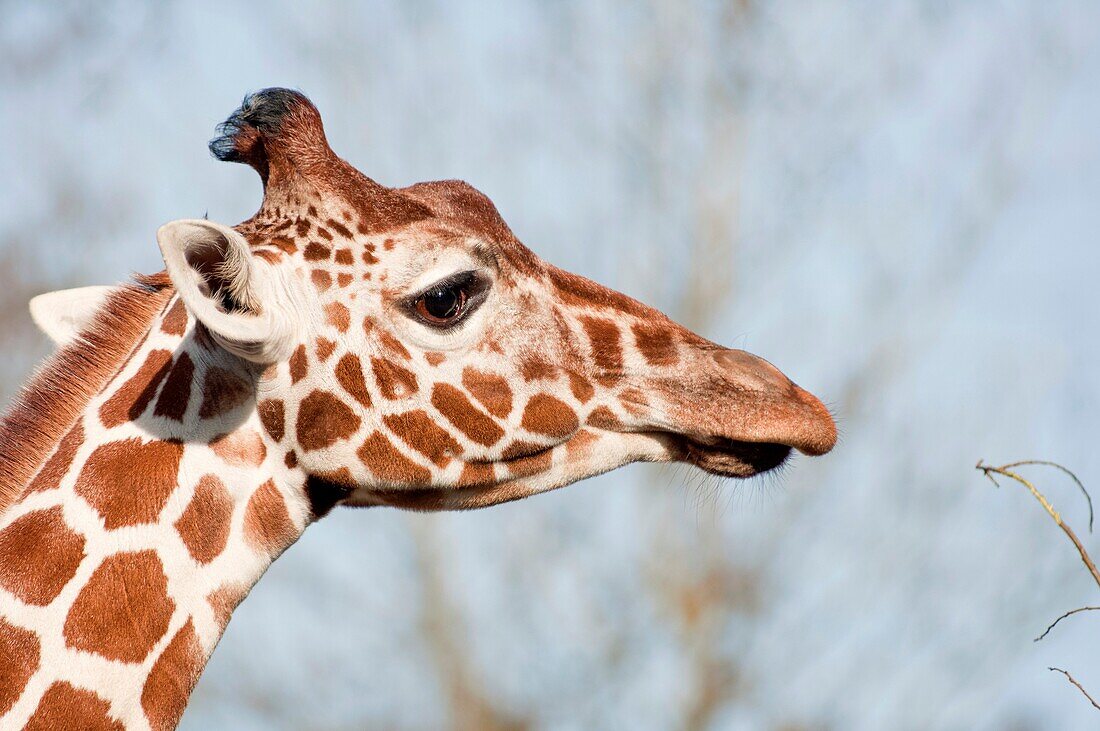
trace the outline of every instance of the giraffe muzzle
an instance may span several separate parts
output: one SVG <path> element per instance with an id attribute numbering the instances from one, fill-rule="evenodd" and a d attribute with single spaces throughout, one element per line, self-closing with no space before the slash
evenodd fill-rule
<path id="1" fill-rule="evenodd" d="M 788 446 L 810 456 L 822 455 L 832 450 L 837 438 L 837 430 L 831 413 L 817 397 L 800 387 L 767 360 L 742 350 L 722 349 L 713 352 L 712 356 L 720 369 L 720 377 L 725 383 L 727 393 L 721 408 L 728 414 L 718 422 L 728 426 L 719 437 L 756 444 L 771 443 Z"/>
<path id="2" fill-rule="evenodd" d="M 837 432 L 832 415 L 819 399 L 796 384 L 768 361 L 741 350 L 725 349 L 707 350 L 701 356 L 710 359 L 718 366 L 713 380 L 707 382 L 708 399 L 681 402 L 681 418 L 684 423 L 707 424 L 714 430 L 701 433 L 695 429 L 687 429 L 674 438 L 680 460 L 694 465 L 710 473 L 733 477 L 747 477 L 773 469 L 786 461 L 793 449 L 814 457 L 830 452 L 836 442 Z M 699 391 L 691 388 L 690 393 L 698 395 Z"/>

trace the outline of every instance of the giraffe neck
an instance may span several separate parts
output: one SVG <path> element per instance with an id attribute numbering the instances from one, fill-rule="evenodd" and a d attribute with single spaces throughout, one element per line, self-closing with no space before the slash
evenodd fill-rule
<path id="1" fill-rule="evenodd" d="M 304 529 L 313 517 L 303 489 L 305 478 L 291 454 L 277 448 L 262 425 L 272 428 L 272 414 L 262 420 L 256 404 L 263 387 L 258 369 L 231 356 L 191 322 L 178 298 L 172 299 L 107 385 L 87 401 L 67 433 L 16 501 L 0 514 L 0 727 L 168 729 L 176 725 L 195 681 L 222 634 L 231 613 L 271 563 Z"/>

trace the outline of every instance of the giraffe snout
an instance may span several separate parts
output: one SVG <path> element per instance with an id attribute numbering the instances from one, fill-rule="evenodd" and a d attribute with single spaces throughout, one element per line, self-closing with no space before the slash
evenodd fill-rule
<path id="1" fill-rule="evenodd" d="M 829 452 L 837 441 L 837 429 L 831 413 L 817 397 L 800 387 L 767 360 L 741 350 L 724 349 L 713 352 L 713 357 L 720 367 L 723 378 L 732 386 L 728 399 L 729 418 L 722 421 L 731 425 L 732 432 L 724 437 L 757 443 L 774 443 L 792 447 L 807 455 L 816 456 Z"/>

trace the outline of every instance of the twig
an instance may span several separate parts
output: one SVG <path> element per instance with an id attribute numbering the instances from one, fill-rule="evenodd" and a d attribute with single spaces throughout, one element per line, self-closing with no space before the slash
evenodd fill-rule
<path id="1" fill-rule="evenodd" d="M 1068 680 L 1071 683 L 1088 699 L 1092 706 L 1100 711 L 1100 707 L 1097 703 L 1074 677 L 1068 671 L 1055 667 L 1048 667 L 1048 670 L 1063 674 Z"/>
<path id="2" fill-rule="evenodd" d="M 1095 611 L 1100 610 L 1100 607 L 1094 606 L 1083 606 L 1069 611 L 1065 613 L 1052 622 L 1040 636 L 1036 637 L 1033 641 L 1037 642 L 1045 638 L 1054 627 L 1062 620 L 1077 613 L 1087 611 Z"/>
<path id="3" fill-rule="evenodd" d="M 1001 469 L 1010 469 L 1021 466 L 1034 465 L 1047 466 L 1055 468 L 1062 472 L 1071 478 L 1077 486 L 1085 498 L 1087 502 L 1089 510 L 1089 533 L 1093 532 L 1094 517 L 1093 504 L 1090 495 L 1079 478 L 1072 471 L 1060 464 L 1055 462 L 1042 460 L 1026 460 L 1007 464 L 1002 466 Z"/>
<path id="4" fill-rule="evenodd" d="M 1013 463 L 999 467 L 987 465 L 980 459 L 976 465 L 976 469 L 981 470 L 995 485 L 999 486 L 993 474 L 1001 475 L 1015 480 L 1026 487 L 1044 508 L 1075 546 L 1083 562 L 1088 569 L 1095 582 L 1100 586 L 1100 573 L 1090 556 L 1070 526 L 1065 523 L 1060 515 L 1042 493 L 1029 481 L 1010 469 L 1017 466 L 1031 464 L 1040 464 L 1054 466 L 1071 476 L 1082 491 L 1089 503 L 1090 515 L 1090 530 L 1092 519 L 1092 505 L 1090 496 L 1081 483 L 1071 471 L 1055 463 L 1038 461 L 1033 460 Z"/>

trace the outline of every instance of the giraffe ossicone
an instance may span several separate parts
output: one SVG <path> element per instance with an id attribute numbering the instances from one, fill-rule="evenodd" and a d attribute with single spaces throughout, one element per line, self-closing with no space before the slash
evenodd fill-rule
<path id="1" fill-rule="evenodd" d="M 390 189 L 368 178 L 332 153 L 315 107 L 299 92 L 270 88 L 247 97 L 210 145 L 215 157 L 250 164 L 264 181 L 264 199 L 256 215 L 233 228 L 205 220 L 175 220 L 156 232 L 167 271 L 112 288 L 50 294 L 35 304 L 35 319 L 60 345 L 0 422 L 0 728 L 55 726 L 152 729 L 175 727 L 193 685 L 236 606 L 277 556 L 332 507 L 385 505 L 421 510 L 478 508 L 543 492 L 636 461 L 682 461 L 721 476 L 746 477 L 774 468 L 792 451 L 824 455 L 836 442 L 835 424 L 823 404 L 761 358 L 709 342 L 640 302 L 545 263 L 516 239 L 487 197 L 462 181 L 440 181 Z"/>

